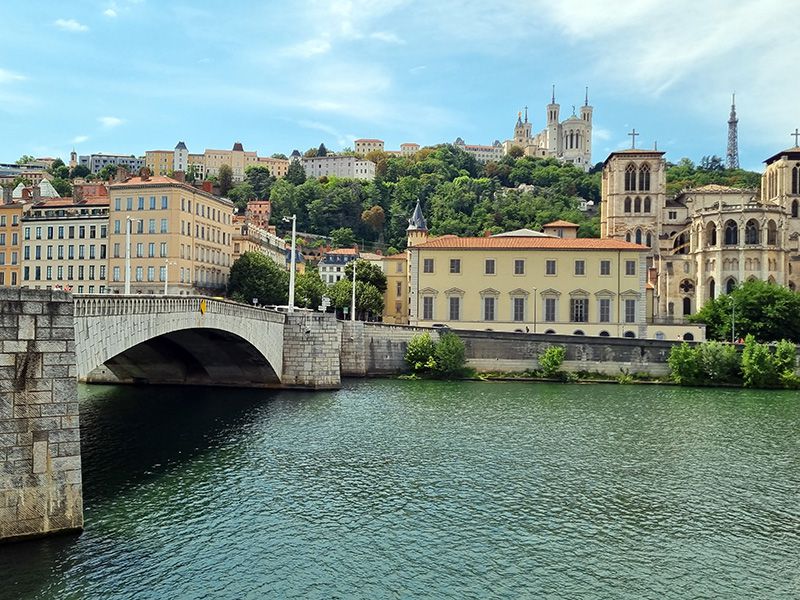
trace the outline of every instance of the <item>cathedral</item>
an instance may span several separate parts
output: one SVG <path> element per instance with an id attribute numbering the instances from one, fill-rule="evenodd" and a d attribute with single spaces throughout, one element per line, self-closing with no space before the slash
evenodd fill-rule
<path id="1" fill-rule="evenodd" d="M 679 322 L 700 309 L 704 303 L 720 294 L 729 292 L 742 282 L 753 279 L 768 281 L 796 290 L 800 281 L 800 218 L 797 211 L 800 198 L 800 147 L 795 146 L 767 158 L 760 191 L 713 185 L 684 190 L 669 198 L 666 191 L 666 164 L 664 152 L 631 148 L 611 153 L 605 161 L 602 174 L 601 237 L 630 241 L 648 246 L 648 287 L 652 298 L 647 314 L 656 322 Z"/>
<path id="2" fill-rule="evenodd" d="M 588 88 L 587 88 L 584 105 L 580 107 L 580 115 L 576 114 L 575 106 L 572 107 L 572 115 L 563 121 L 559 121 L 560 115 L 560 105 L 555 102 L 555 87 L 554 85 L 551 101 L 547 106 L 546 128 L 535 135 L 532 132 L 532 125 L 528 120 L 527 106 L 524 110 L 524 116 L 519 112 L 514 131 L 514 138 L 503 143 L 504 154 L 508 154 L 513 146 L 519 146 L 526 156 L 541 157 L 553 157 L 566 162 L 571 163 L 588 172 L 593 167 L 591 160 L 592 121 L 593 107 L 588 104 Z"/>

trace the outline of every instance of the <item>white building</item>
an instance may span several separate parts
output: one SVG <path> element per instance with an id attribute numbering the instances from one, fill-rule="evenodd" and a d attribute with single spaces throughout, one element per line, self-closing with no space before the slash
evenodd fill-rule
<path id="1" fill-rule="evenodd" d="M 313 177 L 318 178 L 323 176 L 367 180 L 373 180 L 375 176 L 375 163 L 352 156 L 329 155 L 321 157 L 302 157 L 301 162 L 307 177 Z"/>
<path id="2" fill-rule="evenodd" d="M 489 146 L 485 145 L 467 145 L 461 137 L 458 137 L 453 144 L 456 147 L 475 157 L 478 162 L 484 163 L 492 161 L 499 161 L 504 156 L 505 152 L 502 144 L 496 140 L 493 145 Z"/>
<path id="3" fill-rule="evenodd" d="M 384 141 L 379 139 L 363 138 L 354 140 L 354 150 L 356 154 L 363 156 L 372 151 L 384 151 Z"/>
<path id="4" fill-rule="evenodd" d="M 97 153 L 99 154 L 83 155 L 79 156 L 79 164 L 88 168 L 92 174 L 96 174 L 105 166 L 110 165 L 121 166 L 127 168 L 129 172 L 136 173 L 145 165 L 145 158 L 132 155 L 125 155 L 107 154 Z"/>

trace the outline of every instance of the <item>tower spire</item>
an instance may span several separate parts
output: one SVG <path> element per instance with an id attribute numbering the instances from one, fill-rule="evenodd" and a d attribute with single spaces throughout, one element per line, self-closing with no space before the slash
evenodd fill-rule
<path id="1" fill-rule="evenodd" d="M 731 169 L 739 169 L 738 138 L 738 120 L 735 107 L 735 91 L 732 95 L 732 102 L 730 114 L 728 122 L 728 135 L 726 161 L 726 168 Z"/>
<path id="2" fill-rule="evenodd" d="M 586 86 L 585 91 L 585 105 L 583 106 L 588 106 L 588 86 Z"/>
<path id="3" fill-rule="evenodd" d="M 527 104 L 524 108 L 525 112 L 524 122 L 527 123 L 528 121 L 528 107 Z"/>
<path id="4" fill-rule="evenodd" d="M 555 104 L 555 84 L 553 84 L 552 87 L 552 93 L 551 104 Z"/>

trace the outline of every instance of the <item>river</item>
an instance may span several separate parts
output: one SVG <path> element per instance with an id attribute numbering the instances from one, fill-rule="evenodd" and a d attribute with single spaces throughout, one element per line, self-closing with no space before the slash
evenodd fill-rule
<path id="1" fill-rule="evenodd" d="M 630 598 L 800 598 L 800 400 L 797 393 L 643 386 L 348 380 L 339 392 L 317 392 L 86 386 L 80 387 L 86 530 L 83 534 L 0 546 L 0 598 L 50 599 L 297 598 Z"/>

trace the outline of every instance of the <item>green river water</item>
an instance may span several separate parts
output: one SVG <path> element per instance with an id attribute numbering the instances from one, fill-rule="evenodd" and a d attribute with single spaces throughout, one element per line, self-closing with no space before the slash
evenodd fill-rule
<path id="1" fill-rule="evenodd" d="M 335 393 L 136 387 L 80 387 L 86 530 L 83 534 L 0 546 L 0 598 L 72 599 L 275 598 L 570 598 L 658 599 L 679 598 L 800 599 L 800 398 L 797 393 L 643 386 L 349 380 Z"/>

